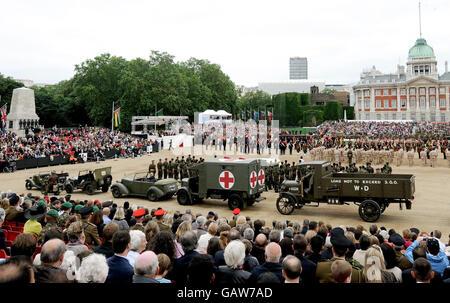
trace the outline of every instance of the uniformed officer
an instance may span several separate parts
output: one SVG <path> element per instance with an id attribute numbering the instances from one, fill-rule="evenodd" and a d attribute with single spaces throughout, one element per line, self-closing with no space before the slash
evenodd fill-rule
<path id="1" fill-rule="evenodd" d="M 174 159 L 170 159 L 172 160 L 169 160 L 168 165 L 168 178 L 173 178 L 174 174 L 174 165 L 172 161 Z"/>
<path id="2" fill-rule="evenodd" d="M 130 230 L 139 230 L 143 232 L 145 232 L 145 229 L 143 223 L 146 212 L 145 209 L 141 208 L 136 210 L 133 213 L 133 217 L 135 218 L 136 222 L 136 224 L 131 227 Z"/>
<path id="3" fill-rule="evenodd" d="M 68 219 L 70 215 L 70 213 L 72 209 L 72 203 L 68 202 L 66 202 L 62 204 L 61 208 L 63 211 L 63 212 L 59 217 L 57 223 L 59 227 L 64 229 L 66 225 Z"/>
<path id="4" fill-rule="evenodd" d="M 366 165 L 366 169 L 368 173 L 373 174 L 374 172 L 373 166 L 372 168 L 371 166 L 371 162 L 368 162 Z"/>
<path id="5" fill-rule="evenodd" d="M 153 175 L 156 175 L 156 168 L 155 161 L 153 160 L 151 160 L 151 164 L 149 166 L 149 173 L 153 173 Z"/>
<path id="6" fill-rule="evenodd" d="M 159 230 L 162 231 L 166 231 L 171 232 L 171 230 L 169 226 L 163 223 L 163 219 L 165 212 L 163 209 L 159 209 L 154 213 L 156 221 L 159 227 Z"/>
<path id="7" fill-rule="evenodd" d="M 39 245 L 43 245 L 45 233 L 52 228 L 55 228 L 62 233 L 62 230 L 58 227 L 57 222 L 59 215 L 58 216 L 58 211 L 54 209 L 52 209 L 47 212 L 45 216 L 45 220 L 46 224 L 39 235 L 38 240 Z"/>
<path id="8" fill-rule="evenodd" d="M 159 162 L 157 163 L 158 175 L 158 179 L 162 179 L 163 173 L 163 166 L 162 159 L 159 159 Z"/>
<path id="9" fill-rule="evenodd" d="M 164 177 L 162 178 L 167 179 L 168 175 L 169 168 L 169 164 L 167 160 L 167 158 L 165 158 L 165 161 L 163 163 L 163 173 Z"/>
<path id="10" fill-rule="evenodd" d="M 280 184 L 280 169 L 278 165 L 275 165 L 272 170 L 273 180 L 273 185 L 275 192 L 278 192 Z"/>
<path id="11" fill-rule="evenodd" d="M 90 222 L 90 218 L 93 212 L 93 207 L 89 206 L 85 206 L 79 210 L 79 213 L 81 217 L 81 221 L 83 222 L 83 229 L 85 237 L 85 241 L 89 246 L 90 248 L 94 248 L 99 245 L 101 244 L 100 238 L 99 237 L 98 230 L 96 225 Z"/>

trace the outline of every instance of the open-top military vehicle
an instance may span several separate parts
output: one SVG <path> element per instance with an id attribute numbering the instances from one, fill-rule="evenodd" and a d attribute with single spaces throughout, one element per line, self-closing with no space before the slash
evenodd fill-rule
<path id="1" fill-rule="evenodd" d="M 64 188 L 64 184 L 66 181 L 69 173 L 60 172 L 62 173 L 50 172 L 41 172 L 28 178 L 25 182 L 25 186 L 27 190 L 31 190 L 35 188 L 39 190 L 44 194 L 47 190 L 49 179 L 52 173 L 55 173 L 57 176 L 57 181 L 50 189 L 49 187 L 49 192 L 58 195 Z"/>
<path id="2" fill-rule="evenodd" d="M 279 197 L 276 202 L 276 206 L 279 212 L 286 215 L 291 214 L 295 208 L 301 209 L 304 206 L 319 206 L 319 203 L 324 203 L 342 205 L 352 202 L 359 206 L 359 214 L 362 219 L 367 222 L 373 222 L 377 221 L 386 208 L 392 203 L 399 204 L 401 209 L 404 202 L 406 209 L 411 209 L 411 200 L 414 199 L 415 185 L 415 176 L 407 174 L 379 174 L 357 173 L 334 173 L 329 161 L 312 161 L 300 164 L 304 172 L 301 180 L 297 181 L 287 180 L 282 183 Z M 315 205 L 309 205 L 312 203 L 318 203 Z"/>
<path id="3" fill-rule="evenodd" d="M 94 194 L 96 190 L 100 189 L 104 192 L 107 192 L 112 182 L 111 167 L 105 167 L 92 170 L 84 170 L 80 171 L 77 177 L 71 177 L 66 180 L 64 187 L 67 193 L 71 193 L 75 190 L 80 189 L 90 195 Z"/>
<path id="4" fill-rule="evenodd" d="M 231 210 L 237 208 L 244 209 L 255 202 L 259 202 L 266 199 L 260 196 L 264 189 L 264 171 L 261 166 L 261 160 L 257 159 L 225 159 L 210 159 L 195 165 L 189 169 L 190 177 L 183 179 L 181 187 L 177 193 L 177 199 L 180 205 L 189 205 L 195 202 L 199 202 L 206 198 L 228 200 L 228 205 Z"/>
<path id="5" fill-rule="evenodd" d="M 133 178 L 125 178 L 111 186 L 112 195 L 116 198 L 128 195 L 133 196 L 140 196 L 147 197 L 151 201 L 169 199 L 178 191 L 178 185 L 176 180 L 171 178 L 158 180 L 151 174 L 147 172 L 140 173 L 136 173 Z"/>

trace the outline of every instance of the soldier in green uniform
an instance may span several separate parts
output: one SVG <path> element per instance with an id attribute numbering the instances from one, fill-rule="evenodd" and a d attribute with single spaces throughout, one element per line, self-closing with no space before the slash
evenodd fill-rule
<path id="1" fill-rule="evenodd" d="M 279 188 L 282 183 L 283 183 L 285 174 L 285 168 L 284 164 L 281 164 L 279 170 L 279 179 L 278 186 Z"/>
<path id="2" fill-rule="evenodd" d="M 149 173 L 153 173 L 151 174 L 156 175 L 156 168 L 155 161 L 153 160 L 151 160 L 151 164 L 149 166 Z"/>
<path id="3" fill-rule="evenodd" d="M 358 171 L 358 170 L 355 163 L 351 163 L 349 168 L 349 172 L 352 173 L 357 173 Z"/>
<path id="4" fill-rule="evenodd" d="M 72 203 L 68 202 L 66 202 L 62 204 L 61 208 L 63 212 L 58 218 L 57 223 L 59 227 L 64 229 L 66 225 L 68 219 L 70 215 L 70 213 L 72 209 Z"/>
<path id="5" fill-rule="evenodd" d="M 159 159 L 159 162 L 157 163 L 158 175 L 158 179 L 162 179 L 163 173 L 163 166 L 162 159 Z"/>
<path id="6" fill-rule="evenodd" d="M 179 178 L 179 162 L 180 162 L 178 157 L 177 156 L 173 164 L 173 169 L 174 179 L 178 180 Z"/>
<path id="7" fill-rule="evenodd" d="M 62 234 L 62 230 L 58 227 L 57 222 L 59 216 L 57 211 L 53 209 L 52 209 L 47 212 L 45 216 L 45 220 L 46 224 L 39 235 L 38 239 L 38 243 L 39 245 L 43 245 L 45 233 L 52 228 L 57 228 Z"/>
<path id="8" fill-rule="evenodd" d="M 264 168 L 264 174 L 265 180 L 264 184 L 265 186 L 264 190 L 267 191 L 269 190 L 271 186 L 270 181 L 271 168 L 272 167 L 268 166 Z"/>
<path id="9" fill-rule="evenodd" d="M 272 171 L 273 181 L 273 185 L 275 192 L 278 192 L 280 183 L 279 180 L 280 173 L 280 169 L 278 165 L 277 165 L 273 167 Z"/>
<path id="10" fill-rule="evenodd" d="M 174 165 L 172 161 L 174 159 L 170 159 L 172 160 L 169 160 L 168 167 L 168 176 L 169 178 L 173 178 L 174 174 Z"/>
<path id="11" fill-rule="evenodd" d="M 167 231 L 171 233 L 173 233 L 172 232 L 169 226 L 163 223 L 163 217 L 165 213 L 166 212 L 162 209 L 159 209 L 154 213 L 156 221 L 161 232 L 162 231 Z"/>
<path id="12" fill-rule="evenodd" d="M 136 224 L 131 227 L 130 230 L 139 230 L 143 232 L 145 232 L 145 229 L 143 223 L 146 212 L 145 209 L 141 208 L 139 209 L 138 209 L 133 212 L 133 216 L 136 220 Z"/>
<path id="13" fill-rule="evenodd" d="M 167 179 L 168 176 L 169 164 L 167 160 L 167 158 L 165 158 L 165 161 L 163 163 L 163 178 L 166 179 Z"/>
<path id="14" fill-rule="evenodd" d="M 95 247 L 100 245 L 101 243 L 98 232 L 97 226 L 91 222 L 90 221 L 93 211 L 93 207 L 89 206 L 85 206 L 79 210 L 79 213 L 81 217 L 81 221 L 83 222 L 83 229 L 85 236 L 85 243 L 87 243 L 88 244 L 90 248 L 95 248 Z"/>
<path id="15" fill-rule="evenodd" d="M 371 163 L 369 162 L 365 165 L 367 165 L 366 168 L 367 172 L 371 174 L 375 173 L 374 172 L 374 170 L 372 166 L 371 168 Z"/>
<path id="16" fill-rule="evenodd" d="M 297 176 L 296 172 L 297 170 L 295 162 L 292 162 L 292 164 L 290 168 L 290 179 L 292 180 L 296 180 L 296 174 Z"/>

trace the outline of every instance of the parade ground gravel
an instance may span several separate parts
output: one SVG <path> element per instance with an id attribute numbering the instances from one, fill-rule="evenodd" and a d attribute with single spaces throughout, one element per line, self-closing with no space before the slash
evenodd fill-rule
<path id="1" fill-rule="evenodd" d="M 415 166 L 411 167 L 407 166 L 407 159 L 403 159 L 403 166 L 399 167 L 392 165 L 393 174 L 412 174 L 416 177 L 415 181 L 416 191 L 411 210 L 400 210 L 398 204 L 391 204 L 376 223 L 380 227 L 393 228 L 400 233 L 406 228 L 415 227 L 428 233 L 435 229 L 439 229 L 442 233 L 442 241 L 447 242 L 450 231 L 450 171 L 447 160 L 438 159 L 438 167 L 433 168 L 423 166 L 419 160 L 415 159 Z M 163 151 L 158 153 L 150 154 L 135 158 L 117 159 L 73 165 L 65 165 L 17 171 L 13 173 L 0 173 L 0 191 L 10 190 L 19 194 L 32 192 L 34 196 L 43 196 L 38 190 L 29 191 L 25 190 L 25 180 L 29 177 L 40 172 L 55 170 L 68 172 L 70 176 L 76 176 L 81 169 L 93 169 L 108 166 L 112 167 L 113 184 L 125 177 L 133 177 L 136 172 L 147 171 L 152 158 L 156 162 L 161 158 L 175 158 L 171 151 Z M 268 226 L 272 226 L 272 220 L 285 220 L 302 222 L 306 218 L 310 220 L 321 221 L 335 226 L 340 225 L 355 226 L 360 224 L 368 229 L 371 223 L 365 222 L 359 217 L 357 205 L 334 205 L 322 204 L 318 207 L 305 207 L 296 210 L 290 215 L 282 215 L 277 211 L 275 203 L 278 195 L 273 190 L 262 194 L 266 199 L 241 211 L 242 215 L 248 216 L 253 220 L 263 218 Z M 206 216 L 208 211 L 213 210 L 217 212 L 220 217 L 225 216 L 230 219 L 233 215 L 226 201 L 206 199 L 201 203 L 188 206 L 179 206 L 175 195 L 172 199 L 165 201 L 151 202 L 144 198 L 134 197 L 126 197 L 114 199 L 110 191 L 103 193 L 99 191 L 91 196 L 79 191 L 72 193 L 72 199 L 105 201 L 112 200 L 119 205 L 128 200 L 131 205 L 141 205 L 150 209 L 161 207 L 170 213 L 178 210 L 182 212 L 190 208 L 194 214 L 200 213 Z M 282 161 L 286 160 L 290 163 L 298 161 L 300 155 L 308 161 L 308 155 L 294 153 L 292 156 L 287 155 L 279 156 Z M 270 157 L 271 156 L 245 155 L 246 158 Z M 207 159 L 213 156 L 202 156 Z M 63 190 L 61 196 L 66 195 Z M 235 158 L 239 156 L 229 156 Z"/>

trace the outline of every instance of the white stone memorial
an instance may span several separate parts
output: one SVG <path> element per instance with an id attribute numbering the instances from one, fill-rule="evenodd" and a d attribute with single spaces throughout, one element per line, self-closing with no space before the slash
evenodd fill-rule
<path id="1" fill-rule="evenodd" d="M 37 114 L 36 114 L 34 90 L 27 88 L 23 87 L 21 88 L 17 88 L 13 90 L 13 94 L 11 99 L 11 103 L 9 112 L 7 116 L 7 130 L 11 131 L 15 133 L 20 136 L 25 136 L 25 129 L 33 130 L 33 128 L 39 127 L 39 118 Z"/>

